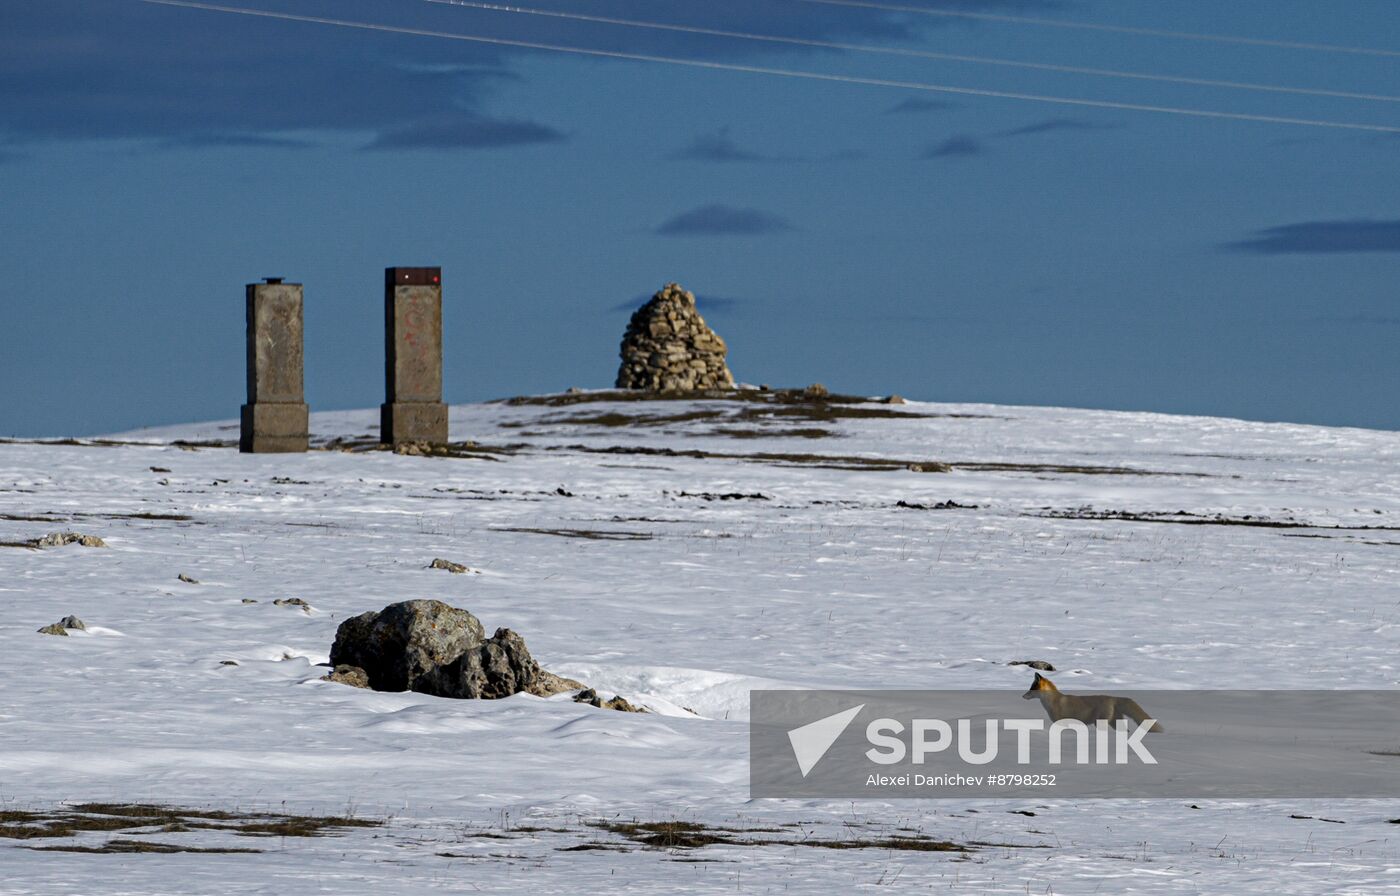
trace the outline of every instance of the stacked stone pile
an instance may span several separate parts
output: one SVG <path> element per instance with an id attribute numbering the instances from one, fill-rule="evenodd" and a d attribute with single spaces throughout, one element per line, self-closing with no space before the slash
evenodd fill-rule
<path id="1" fill-rule="evenodd" d="M 616 388 L 658 391 L 684 391 L 734 388 L 735 381 L 726 364 L 727 347 L 723 339 L 708 327 L 696 308 L 695 296 L 675 283 L 669 283 L 633 314 L 621 346 L 622 361 L 616 381 Z"/>

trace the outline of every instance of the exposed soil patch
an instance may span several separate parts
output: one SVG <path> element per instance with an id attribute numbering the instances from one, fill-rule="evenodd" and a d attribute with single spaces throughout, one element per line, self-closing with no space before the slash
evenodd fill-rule
<path id="1" fill-rule="evenodd" d="M 921 470 L 947 472 L 948 466 L 934 461 L 920 461 L 821 454 L 768 452 L 740 453 L 714 452 L 695 449 L 678 449 L 643 446 L 612 446 L 603 448 L 575 444 L 561 447 L 549 446 L 545 450 L 564 450 L 584 453 L 633 455 L 750 461 L 786 466 L 800 466 L 844 470 L 907 470 L 917 466 Z"/>
<path id="2" fill-rule="evenodd" d="M 1339 824 L 1347 823 L 1343 820 L 1299 814 L 1290 814 L 1288 817 L 1293 820 L 1315 820 L 1326 823 Z"/>
<path id="3" fill-rule="evenodd" d="M 657 537 L 652 533 L 629 531 L 553 528 L 516 527 L 493 527 L 486 531 L 525 533 L 595 540 L 633 541 L 650 540 Z"/>
<path id="4" fill-rule="evenodd" d="M 978 509 L 978 505 L 963 505 L 951 500 L 947 500 L 931 504 L 925 504 L 900 500 L 894 505 L 896 508 L 922 510 Z"/>
<path id="5" fill-rule="evenodd" d="M 695 822 L 671 821 L 642 823 L 595 822 L 590 825 L 641 845 L 661 849 L 693 849 L 712 845 L 805 847 L 843 850 L 852 849 L 873 849 L 930 852 L 970 852 L 970 846 L 918 835 L 885 837 L 855 837 L 839 839 L 806 838 L 794 839 L 752 836 L 783 833 L 782 829 L 709 827 Z"/>
<path id="6" fill-rule="evenodd" d="M 517 454 L 531 446 L 521 443 L 498 445 L 485 445 L 470 440 L 439 445 L 428 443 L 416 443 L 410 453 L 414 456 L 466 458 L 498 461 L 502 457 Z M 355 437 L 351 438 L 337 437 L 311 446 L 311 450 L 350 452 L 392 452 L 394 447 L 380 442 L 377 438 Z"/>
<path id="7" fill-rule="evenodd" d="M 715 424 L 712 428 L 696 433 L 740 439 L 769 438 L 823 439 L 840 435 L 834 430 L 821 425 L 804 426 L 800 424 L 830 424 L 843 419 L 881 419 L 951 417 L 978 417 L 983 415 L 952 415 L 905 411 L 863 396 L 835 395 L 815 395 L 806 390 L 783 390 L 775 392 L 746 391 L 682 393 L 610 392 L 509 399 L 508 405 L 534 404 L 557 407 L 597 401 L 651 402 L 725 400 L 730 406 L 722 408 L 690 408 L 668 413 L 625 413 L 617 410 L 559 414 L 535 420 L 503 423 L 503 427 L 539 432 L 540 427 L 569 426 L 612 428 L 661 428 L 692 424 Z"/>
<path id="8" fill-rule="evenodd" d="M 761 493 L 691 493 L 683 491 L 675 493 L 677 497 L 690 498 L 698 498 L 706 501 L 753 500 L 759 500 L 766 501 L 771 500 L 768 496 Z"/>
<path id="9" fill-rule="evenodd" d="M 649 446 L 618 446 L 598 447 L 578 444 L 563 446 L 545 446 L 545 451 L 568 451 L 580 453 L 733 460 L 824 469 L 863 471 L 898 471 L 922 473 L 947 473 L 955 470 L 1093 475 L 1124 475 L 1210 478 L 1211 474 L 1159 471 L 1121 467 L 999 462 L 991 463 L 966 461 L 944 462 L 932 460 L 791 452 L 761 452 L 743 453 L 717 452 L 698 449 L 679 449 Z"/>
<path id="10" fill-rule="evenodd" d="M 1017 472 L 1095 475 L 1124 475 L 1199 478 L 1215 478 L 1211 473 L 1156 471 L 1125 467 L 1089 465 L 995 462 L 955 461 L 949 464 L 956 469 L 981 472 Z"/>
<path id="11" fill-rule="evenodd" d="M 1254 527 L 1278 529 L 1310 529 L 1344 531 L 1400 531 L 1400 526 L 1362 526 L 1320 525 L 1292 519 L 1278 519 L 1249 515 L 1230 517 L 1220 514 L 1201 514 L 1183 511 L 1174 512 L 1093 510 L 1088 508 L 1069 510 L 1053 510 L 1046 508 L 1047 512 L 1038 515 L 1044 518 L 1084 520 L 1115 520 L 1152 523 L 1169 523 L 1183 525 L 1205 525 Z"/>
<path id="12" fill-rule="evenodd" d="M 816 428 L 791 428 L 787 429 L 767 428 L 754 428 L 744 429 L 732 427 L 718 427 L 705 434 L 715 435 L 738 439 L 783 438 L 823 439 L 838 436 L 835 431 Z"/>
<path id="13" fill-rule="evenodd" d="M 1374 540 L 1345 535 L 1328 535 L 1312 533 L 1296 533 L 1287 532 L 1281 533 L 1284 537 L 1341 540 L 1349 543 L 1376 546 L 1400 546 L 1400 541 Z"/>
<path id="14" fill-rule="evenodd" d="M 75 513 L 73 517 L 88 518 L 146 520 L 175 521 L 192 521 L 193 517 L 184 514 L 147 512 L 115 513 L 89 513 L 83 512 Z"/>
<path id="15" fill-rule="evenodd" d="M 147 442 L 126 441 L 107 439 L 81 439 L 69 437 L 54 439 L 40 439 L 0 438 L 0 444 L 19 444 L 88 447 L 121 447 L 125 446 L 146 447 L 156 447 L 153 443 Z"/>
<path id="16" fill-rule="evenodd" d="M 650 402 L 714 400 L 771 404 L 808 402 L 812 400 L 803 389 L 754 390 L 750 389 L 714 389 L 692 391 L 610 390 L 573 392 L 533 396 L 519 396 L 498 401 L 509 406 L 533 406 L 564 407 L 580 404 L 604 402 Z M 828 403 L 851 404 L 865 403 L 878 400 L 867 396 L 828 394 L 822 400 Z"/>
<path id="17" fill-rule="evenodd" d="M 693 822 L 674 821 L 646 823 L 598 823 L 594 826 L 643 845 L 661 848 L 693 848 L 716 844 L 734 844 L 739 842 L 729 832 L 709 828 Z"/>
<path id="18" fill-rule="evenodd" d="M 0 811 L 0 839 L 41 839 L 64 838 L 87 832 L 134 831 L 141 828 L 164 833 L 198 830 L 224 831 L 243 836 L 313 837 L 347 828 L 380 826 L 381 820 L 335 816 L 305 816 L 268 813 L 239 813 L 216 810 L 203 810 L 151 804 L 86 803 L 47 812 L 18 810 Z M 126 849 L 110 850 L 101 847 L 74 847 L 74 851 L 163 851 Z M 182 847 L 170 851 L 226 851 L 222 850 L 189 850 Z"/>
<path id="19" fill-rule="evenodd" d="M 227 847 L 204 847 L 139 840 L 123 839 L 112 839 L 99 846 L 61 845 L 27 847 L 36 851 L 46 851 L 99 854 L 112 853 L 157 853 L 161 854 L 188 853 L 246 854 L 263 853 L 262 849 Z"/>

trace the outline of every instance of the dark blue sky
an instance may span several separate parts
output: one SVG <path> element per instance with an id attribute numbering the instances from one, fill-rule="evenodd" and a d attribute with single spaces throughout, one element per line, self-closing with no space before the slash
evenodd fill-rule
<path id="1" fill-rule="evenodd" d="M 601 59 L 112 0 L 7 3 L 0 15 L 0 254 L 7 284 L 0 327 L 0 435 L 85 434 L 159 423 L 235 416 L 243 397 L 243 283 L 276 274 L 307 284 L 307 395 L 314 409 L 376 406 L 382 399 L 382 267 L 440 263 L 446 286 L 446 394 L 453 401 L 611 384 L 629 305 L 673 279 L 700 294 L 702 312 L 731 345 L 731 366 L 739 380 L 937 399 L 1138 409 L 1400 429 L 1400 135 L 1040 103 Z M 1386 2 L 1067 0 L 904 0 L 907 6 L 1387 50 L 1390 56 L 1208 41 L 776 0 L 521 0 L 540 8 L 855 44 L 1375 95 L 1364 99 L 1254 91 L 750 42 L 508 14 L 411 0 L 249 0 L 235 5 L 407 27 L 737 64 L 1139 104 L 1399 127 L 1400 4 Z"/>

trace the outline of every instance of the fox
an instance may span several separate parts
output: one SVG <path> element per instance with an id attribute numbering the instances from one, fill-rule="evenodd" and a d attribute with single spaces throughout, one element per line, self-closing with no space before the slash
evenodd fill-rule
<path id="1" fill-rule="evenodd" d="M 1129 698 L 1106 695 L 1074 695 L 1063 693 L 1049 679 L 1036 672 L 1032 685 L 1022 696 L 1025 700 L 1039 699 L 1052 722 L 1068 719 L 1080 721 L 1090 725 L 1101 719 L 1113 723 L 1120 719 L 1127 719 L 1141 724 L 1151 718 L 1136 701 Z M 1148 732 L 1165 732 L 1165 728 L 1155 720 Z"/>

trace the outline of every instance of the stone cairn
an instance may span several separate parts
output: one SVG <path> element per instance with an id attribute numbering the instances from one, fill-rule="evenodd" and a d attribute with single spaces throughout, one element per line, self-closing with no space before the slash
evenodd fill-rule
<path id="1" fill-rule="evenodd" d="M 658 391 L 685 391 L 734 388 L 735 381 L 726 364 L 727 347 L 722 338 L 709 328 L 696 309 L 695 296 L 675 283 L 669 283 L 633 314 L 621 346 L 621 363 L 616 382 L 616 388 Z"/>

